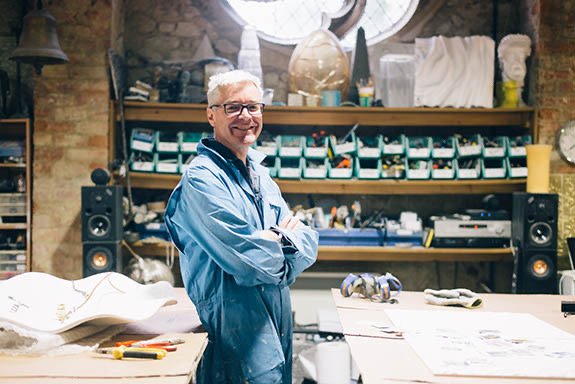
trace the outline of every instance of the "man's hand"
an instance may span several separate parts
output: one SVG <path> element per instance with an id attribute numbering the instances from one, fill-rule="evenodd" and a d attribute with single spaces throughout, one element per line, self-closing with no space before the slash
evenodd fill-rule
<path id="1" fill-rule="evenodd" d="M 279 223 L 278 227 L 281 228 L 289 230 L 294 230 L 294 229 L 303 227 L 304 225 L 300 220 L 293 216 L 287 216 Z"/>
<path id="2" fill-rule="evenodd" d="M 271 230 L 263 230 L 259 232 L 260 236 L 265 239 L 279 242 L 281 240 L 281 236 L 273 231 Z"/>

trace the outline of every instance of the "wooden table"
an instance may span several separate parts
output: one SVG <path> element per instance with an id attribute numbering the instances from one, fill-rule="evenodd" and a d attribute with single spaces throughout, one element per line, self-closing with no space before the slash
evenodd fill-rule
<path id="1" fill-rule="evenodd" d="M 374 332 L 361 325 L 367 323 L 392 324 L 385 312 L 386 309 L 397 309 L 443 311 L 480 311 L 530 313 L 547 323 L 575 335 L 575 315 L 565 318 L 560 311 L 561 300 L 574 300 L 575 296 L 541 295 L 481 294 L 483 305 L 480 309 L 469 310 L 459 307 L 434 306 L 425 304 L 422 292 L 402 292 L 399 296 L 399 304 L 380 304 L 356 297 L 344 298 L 336 288 L 332 292 L 345 337 L 350 347 L 351 354 L 360 371 L 364 383 L 369 384 L 442 383 L 459 383 L 463 384 L 480 383 L 490 384 L 499 383 L 503 384 L 520 383 L 526 384 L 561 383 L 574 382 L 566 380 L 464 376 L 434 376 L 405 339 L 393 339 L 377 337 Z"/>
<path id="2" fill-rule="evenodd" d="M 178 351 L 170 352 L 163 360 L 135 359 L 115 360 L 109 355 L 90 352 L 61 356 L 52 356 L 30 357 L 0 355 L 0 384 L 102 384 L 106 383 L 131 384 L 187 384 L 195 380 L 195 371 L 207 343 L 207 335 L 202 329 L 195 308 L 188 298 L 183 288 L 176 289 L 178 301 L 176 305 L 161 308 L 155 315 L 144 321 L 128 324 L 124 331 L 102 346 L 113 345 L 112 341 L 142 339 L 148 339 L 158 336 L 183 338 L 186 342 L 178 346 Z"/>

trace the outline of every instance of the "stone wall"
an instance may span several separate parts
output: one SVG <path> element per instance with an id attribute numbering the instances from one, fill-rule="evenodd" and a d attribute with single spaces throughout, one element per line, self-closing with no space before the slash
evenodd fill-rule
<path id="1" fill-rule="evenodd" d="M 130 82 L 140 79 L 149 82 L 153 82 L 153 72 L 156 67 L 184 67 L 189 66 L 204 34 L 210 39 L 216 55 L 227 59 L 236 65 L 242 29 L 218 2 L 169 0 L 164 2 L 153 0 L 128 0 L 126 17 L 126 52 Z M 478 34 L 491 36 L 491 2 L 478 0 L 450 1 L 438 0 L 443 4 L 430 20 L 413 27 L 417 32 L 417 36 L 426 37 L 441 34 L 451 36 L 464 36 Z M 265 87 L 274 89 L 274 100 L 287 102 L 288 75 L 287 70 L 290 57 L 294 47 L 272 44 L 260 39 L 261 57 Z M 413 33 L 402 32 L 401 36 L 369 48 L 373 72 L 383 47 L 391 42 L 396 43 L 413 42 Z M 418 20 L 422 19 L 421 13 L 435 8 L 429 5 L 430 1 L 423 1 L 414 18 Z"/>

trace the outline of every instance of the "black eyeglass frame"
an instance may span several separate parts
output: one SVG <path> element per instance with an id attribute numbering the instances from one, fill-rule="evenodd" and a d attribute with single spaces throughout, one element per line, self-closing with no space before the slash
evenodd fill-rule
<path id="1" fill-rule="evenodd" d="M 235 103 L 213 104 L 208 107 L 211 108 L 224 107 L 224 112 L 225 114 L 230 116 L 241 115 L 243 111 L 244 107 L 247 110 L 249 115 L 254 116 L 260 115 L 263 114 L 265 107 L 265 103 L 258 103 L 247 103 L 249 104 Z M 241 106 L 241 108 L 239 112 L 233 113 L 229 113 L 227 110 L 228 106 L 233 106 L 231 105 Z M 259 113 L 258 112 L 254 113 L 250 112 L 249 107 L 255 105 L 260 105 L 261 109 Z"/>

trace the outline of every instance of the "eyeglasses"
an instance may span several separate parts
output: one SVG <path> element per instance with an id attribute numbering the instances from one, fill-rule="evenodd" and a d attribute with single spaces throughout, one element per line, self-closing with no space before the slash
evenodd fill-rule
<path id="1" fill-rule="evenodd" d="M 235 103 L 228 103 L 224 104 L 213 104 L 209 106 L 209 108 L 224 107 L 224 113 L 229 116 L 233 116 L 240 115 L 243 111 L 244 107 L 248 112 L 249 114 L 253 116 L 262 114 L 264 109 L 265 105 L 264 103 L 251 103 L 247 104 Z"/>

